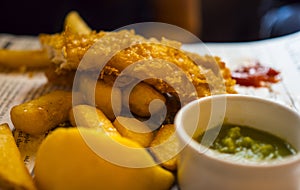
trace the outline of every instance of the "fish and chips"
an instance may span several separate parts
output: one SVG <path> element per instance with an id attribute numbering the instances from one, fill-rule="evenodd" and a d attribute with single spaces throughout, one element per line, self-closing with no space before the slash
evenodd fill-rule
<path id="1" fill-rule="evenodd" d="M 55 131 L 63 123 L 68 127 L 84 127 L 103 132 L 113 138 L 126 138 L 133 141 L 141 146 L 148 149 L 154 160 L 164 168 L 176 173 L 176 161 L 177 141 L 175 136 L 174 118 L 179 108 L 191 101 L 203 97 L 218 94 L 235 93 L 235 80 L 231 78 L 230 70 L 219 57 L 204 55 L 203 56 L 183 50 L 180 42 L 175 41 L 164 38 L 160 39 L 146 38 L 137 34 L 132 30 L 123 30 L 111 32 L 103 31 L 97 32 L 91 29 L 77 13 L 73 11 L 68 14 L 65 19 L 64 31 L 57 34 L 39 34 L 42 50 L 0 50 L 0 65 L 15 68 L 25 67 L 30 68 L 43 68 L 49 83 L 57 85 L 67 85 L 74 88 L 75 92 L 65 91 L 55 91 L 38 98 L 13 107 L 11 111 L 11 119 L 15 129 L 25 132 L 30 135 L 36 136 Z M 152 117 L 157 118 L 159 127 L 152 127 L 156 123 L 143 122 Z M 74 103 L 74 92 L 80 96 L 80 103 Z M 153 104 L 156 100 L 159 104 Z"/>

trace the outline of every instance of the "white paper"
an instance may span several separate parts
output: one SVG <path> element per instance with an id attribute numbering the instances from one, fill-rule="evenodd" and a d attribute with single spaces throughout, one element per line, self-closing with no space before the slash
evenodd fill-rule
<path id="1" fill-rule="evenodd" d="M 300 78 L 300 32 L 286 36 L 272 39 L 251 42 L 229 43 L 205 43 L 211 55 L 222 57 L 221 58 L 231 70 L 233 70 L 244 65 L 249 64 L 249 62 L 257 61 L 265 66 L 269 66 L 279 71 L 282 79 L 280 82 L 271 85 L 270 88 L 263 88 L 245 87 L 237 85 L 236 89 L 238 93 L 262 97 L 276 101 L 288 106 L 300 112 L 300 84 L 299 86 Z M 184 45 L 184 49 L 195 52 L 200 52 L 204 45 L 195 44 L 190 45 Z"/>

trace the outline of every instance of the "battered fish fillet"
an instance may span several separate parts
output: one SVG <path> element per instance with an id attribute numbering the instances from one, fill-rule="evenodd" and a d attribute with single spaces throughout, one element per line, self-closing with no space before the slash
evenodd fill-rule
<path id="1" fill-rule="evenodd" d="M 101 72 L 100 79 L 114 81 L 119 78 L 128 80 L 134 78 L 142 80 L 151 85 L 163 94 L 167 93 L 176 94 L 185 98 L 189 101 L 196 98 L 207 96 L 214 94 L 231 93 L 237 93 L 234 89 L 235 81 L 231 77 L 230 71 L 219 57 L 203 56 L 193 53 L 187 52 L 181 49 L 181 44 L 175 41 L 171 41 L 164 38 L 160 41 L 156 39 L 146 39 L 140 35 L 136 35 L 134 31 L 124 30 L 117 32 L 101 32 L 97 33 L 94 31 L 89 34 L 75 34 L 65 29 L 64 33 L 52 35 L 40 35 L 40 41 L 43 47 L 47 49 L 54 65 L 48 75 L 48 79 L 54 78 L 59 81 L 65 81 L 64 76 L 70 77 L 69 73 L 80 72 L 92 72 L 100 68 L 104 67 Z M 84 63 L 80 63 L 85 55 Z"/>

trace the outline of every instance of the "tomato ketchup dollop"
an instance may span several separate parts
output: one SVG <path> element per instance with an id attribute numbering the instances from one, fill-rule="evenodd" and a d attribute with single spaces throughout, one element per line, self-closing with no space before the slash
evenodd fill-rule
<path id="1" fill-rule="evenodd" d="M 258 61 L 254 65 L 244 66 L 233 71 L 231 75 L 233 79 L 235 79 L 237 84 L 244 86 L 263 87 L 268 86 L 270 82 L 271 83 L 276 83 L 280 81 L 281 80 L 280 75 L 279 77 L 280 72 L 272 68 L 265 66 L 261 65 Z"/>

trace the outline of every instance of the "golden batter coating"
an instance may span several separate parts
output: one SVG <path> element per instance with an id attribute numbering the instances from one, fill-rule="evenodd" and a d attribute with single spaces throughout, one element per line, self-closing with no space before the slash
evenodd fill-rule
<path id="1" fill-rule="evenodd" d="M 231 78 L 230 71 L 219 57 L 206 56 L 201 56 L 197 54 L 184 51 L 180 49 L 180 43 L 164 39 L 160 41 L 153 39 L 147 39 L 134 33 L 134 31 L 123 30 L 118 32 L 101 32 L 97 33 L 93 31 L 89 34 L 75 34 L 67 30 L 61 34 L 51 35 L 41 35 L 40 40 L 44 47 L 50 49 L 50 53 L 56 69 L 56 73 L 62 74 L 78 70 L 86 72 L 97 71 L 104 66 L 100 76 L 101 79 L 109 78 L 115 81 L 120 75 L 123 78 L 135 78 L 144 81 L 153 86 L 162 93 L 174 93 L 178 94 L 179 98 L 183 97 L 189 100 L 214 94 L 231 93 L 235 93 L 234 87 L 235 81 Z M 84 55 L 86 57 L 84 64 L 80 64 Z M 113 75 L 113 77 L 104 77 L 107 75 Z"/>
<path id="2" fill-rule="evenodd" d="M 39 39 L 44 48 L 48 50 L 49 55 L 52 61 L 56 67 L 56 72 L 64 72 L 60 69 L 71 70 L 76 69 L 82 58 L 89 48 L 100 38 L 106 33 L 102 32 L 97 33 L 93 31 L 89 34 L 82 34 L 72 33 L 67 27 L 66 30 L 60 34 L 49 35 L 47 34 L 40 34 Z"/>
<path id="3" fill-rule="evenodd" d="M 233 85 L 235 85 L 235 81 L 231 79 L 230 73 L 229 69 L 225 67 L 225 63 L 221 61 L 219 57 L 204 56 L 202 57 L 196 54 L 188 53 L 176 48 L 159 43 L 151 43 L 142 43 L 131 46 L 119 52 L 114 56 L 110 60 L 107 65 L 114 67 L 121 71 L 125 69 L 129 66 L 134 65 L 130 71 L 132 72 L 132 77 L 141 78 L 149 77 L 144 81 L 154 86 L 158 90 L 163 93 L 174 93 L 178 91 L 182 93 L 186 92 L 189 86 L 188 83 L 192 83 L 197 93 L 197 98 L 214 94 L 229 93 L 234 93 Z M 187 98 L 187 94 L 180 94 Z"/>

